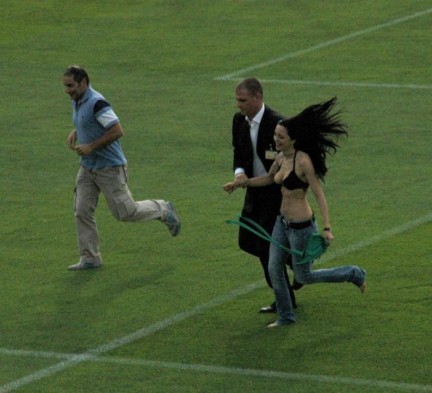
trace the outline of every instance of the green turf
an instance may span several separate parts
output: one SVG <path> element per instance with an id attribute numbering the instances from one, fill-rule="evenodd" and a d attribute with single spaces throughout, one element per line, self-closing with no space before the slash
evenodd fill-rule
<path id="1" fill-rule="evenodd" d="M 378 392 L 432 391 L 430 372 L 430 316 L 432 310 L 430 252 L 431 223 L 430 194 L 430 94 L 432 87 L 430 33 L 432 11 L 401 23 L 391 22 L 432 8 L 432 0 L 329 1 L 244 0 L 198 1 L 164 0 L 87 2 L 42 1 L 22 2 L 2 0 L 0 82 L 2 86 L 0 164 L 2 174 L 0 225 L 0 392 L 203 392 Z M 237 249 L 236 228 L 224 222 L 237 216 L 242 205 L 243 191 L 225 196 L 221 185 L 232 178 L 231 121 L 235 109 L 234 88 L 238 80 L 253 75 L 264 81 L 265 102 L 289 117 L 308 105 L 337 95 L 351 134 L 337 154 L 330 158 L 325 188 L 336 240 L 318 267 L 357 263 L 368 271 L 368 292 L 363 296 L 350 284 L 309 286 L 298 293 L 297 325 L 269 332 L 264 325 L 275 317 L 259 315 L 257 310 L 271 301 L 273 293 L 266 288 L 258 261 Z M 93 86 L 108 98 L 120 118 L 126 133 L 122 142 L 129 164 L 130 187 L 136 199 L 163 198 L 174 202 L 182 218 L 183 232 L 174 240 L 160 223 L 126 224 L 113 220 L 102 197 L 97 213 L 105 266 L 98 271 L 70 272 L 65 268 L 78 260 L 72 207 L 77 158 L 64 143 L 72 127 L 70 102 L 62 87 L 62 72 L 67 65 L 76 63 L 88 69 Z M 69 356 L 93 350 L 94 358 L 72 361 Z M 350 34 L 389 23 L 385 26 L 349 39 Z M 139 331 L 141 339 L 115 342 Z"/>

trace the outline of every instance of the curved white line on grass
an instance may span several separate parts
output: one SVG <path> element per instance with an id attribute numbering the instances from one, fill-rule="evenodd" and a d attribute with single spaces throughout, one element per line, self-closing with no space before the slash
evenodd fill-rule
<path id="1" fill-rule="evenodd" d="M 123 337 L 90 350 L 82 354 L 66 355 L 65 360 L 19 379 L 6 384 L 0 387 L 0 393 L 8 393 L 31 383 L 53 375 L 80 363 L 87 361 L 99 361 L 100 355 L 136 341 L 184 320 L 202 313 L 250 292 L 265 285 L 260 281 L 232 291 L 225 295 L 216 298 L 207 303 L 199 305 L 188 311 L 180 313 Z M 359 242 L 338 252 L 327 255 L 325 262 L 359 250 L 391 237 L 432 221 L 432 213 L 424 216 L 375 236 L 367 240 Z M 349 383 L 350 380 L 353 384 L 367 384 L 363 382 L 352 382 L 356 381 L 369 381 L 348 378 L 301 374 L 282 373 L 270 371 L 239 369 L 194 365 L 184 365 L 183 367 L 199 370 L 205 368 L 208 372 L 210 369 L 217 370 L 242 370 L 242 372 L 254 372 L 257 377 L 264 373 L 268 376 L 284 375 L 286 379 L 316 380 L 318 382 Z M 432 387 L 428 385 L 419 385 L 418 391 L 432 391 Z M 408 387 L 417 385 L 395 383 L 394 387 L 406 386 L 405 390 L 413 390 Z M 27 353 L 35 356 L 43 352 L 19 351 L 23 354 Z M 0 354 L 12 354 L 12 350 L 0 349 Z M 370 381 L 371 383 L 387 383 L 393 387 L 393 382 L 383 382 Z M 165 364 L 167 368 L 171 363 L 162 362 L 158 365 Z M 156 362 L 146 362 L 150 365 Z M 64 356 L 59 354 L 60 359 Z"/>
<path id="2" fill-rule="evenodd" d="M 227 367 L 196 364 L 190 364 L 171 362 L 152 361 L 140 359 L 102 356 L 93 356 L 85 360 L 90 361 L 128 366 L 151 367 L 161 369 L 165 369 L 182 370 L 196 372 L 202 372 L 214 374 L 244 376 L 260 378 L 279 379 L 290 381 L 306 381 L 320 384 L 324 383 L 353 386 L 361 386 L 391 389 L 407 392 L 409 391 L 420 392 L 432 392 L 432 385 L 428 385 L 405 383 L 357 378 L 340 377 L 316 374 L 294 373 L 255 369 L 231 367 Z M 10 350 L 0 349 L 0 354 L 20 356 L 65 359 L 71 360 L 77 356 L 72 354 L 36 351 Z"/>
<path id="3" fill-rule="evenodd" d="M 289 84 L 323 86 L 353 87 L 364 88 L 377 88 L 400 89 L 423 90 L 432 90 L 432 85 L 403 84 L 381 83 L 370 83 L 334 81 L 335 82 L 325 81 L 296 80 L 270 79 L 260 79 L 261 82 L 266 83 Z M 225 80 L 237 80 L 237 78 L 231 78 Z"/>
<path id="4" fill-rule="evenodd" d="M 319 50 L 363 35 L 368 34 L 383 28 L 391 27 L 404 22 L 432 13 L 432 8 L 431 8 L 403 17 L 395 19 L 385 23 L 370 27 L 332 40 L 326 41 L 308 48 L 296 51 L 274 59 L 248 67 L 242 69 L 224 76 L 215 78 L 215 80 L 228 80 L 247 72 L 273 65 L 277 63 Z"/>

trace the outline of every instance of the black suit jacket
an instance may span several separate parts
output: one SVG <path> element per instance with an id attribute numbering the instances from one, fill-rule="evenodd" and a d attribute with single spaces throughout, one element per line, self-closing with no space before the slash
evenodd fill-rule
<path id="1" fill-rule="evenodd" d="M 253 220 L 263 227 L 271 234 L 276 217 L 280 211 L 281 199 L 281 193 L 280 186 L 276 185 L 256 188 L 247 188 L 242 212 L 242 216 L 249 218 Z M 248 177 L 253 177 L 253 150 L 250 134 L 249 125 L 245 116 L 240 113 L 236 113 L 233 118 L 232 131 L 232 143 L 234 151 L 234 170 L 239 167 L 244 168 L 245 172 Z M 269 170 L 274 161 L 265 158 L 265 151 L 270 149 L 275 150 L 274 135 L 274 131 L 277 124 L 283 117 L 266 105 L 265 110 L 259 128 L 257 140 L 257 154 L 267 171 Z M 239 245 L 241 249 L 251 254 L 259 257 L 268 258 L 269 243 L 253 234 L 240 226 L 239 233 Z"/>

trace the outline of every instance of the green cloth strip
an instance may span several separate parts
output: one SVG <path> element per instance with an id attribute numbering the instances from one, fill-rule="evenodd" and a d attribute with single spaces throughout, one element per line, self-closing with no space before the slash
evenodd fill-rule
<path id="1" fill-rule="evenodd" d="M 306 248 L 302 251 L 289 249 L 272 238 L 270 234 L 260 225 L 249 218 L 238 216 L 243 222 L 239 220 L 226 220 L 226 223 L 239 225 L 259 237 L 269 242 L 274 244 L 288 253 L 296 255 L 299 259 L 298 264 L 307 263 L 319 258 L 325 252 L 328 247 L 328 245 L 324 238 L 319 233 L 313 233 L 308 240 Z M 253 227 L 246 224 L 247 223 L 251 224 Z"/>

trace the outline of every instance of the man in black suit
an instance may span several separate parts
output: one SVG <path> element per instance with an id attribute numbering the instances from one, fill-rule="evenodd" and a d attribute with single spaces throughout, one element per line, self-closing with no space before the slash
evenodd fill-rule
<path id="1" fill-rule="evenodd" d="M 242 183 L 250 177 L 265 175 L 273 164 L 275 155 L 274 131 L 277 124 L 283 117 L 263 103 L 263 91 L 261 83 L 256 78 L 247 78 L 238 84 L 235 91 L 237 107 L 241 110 L 234 115 L 232 127 L 232 141 L 234 152 L 234 169 L 235 181 Z M 273 227 L 281 205 L 281 192 L 280 185 L 273 185 L 257 188 L 247 188 L 242 212 L 242 216 L 251 219 L 263 227 L 268 233 L 272 233 Z M 269 287 L 272 288 L 268 270 L 269 254 L 269 243 L 240 226 L 239 233 L 239 247 L 246 252 L 259 258 L 263 268 L 266 281 Z M 276 306 L 274 301 L 271 305 L 260 309 L 260 313 L 276 313 Z M 288 285 L 295 308 L 295 297 L 286 274 Z"/>

